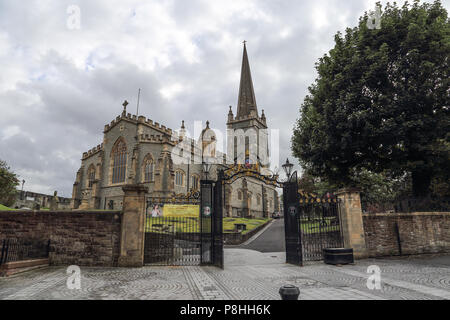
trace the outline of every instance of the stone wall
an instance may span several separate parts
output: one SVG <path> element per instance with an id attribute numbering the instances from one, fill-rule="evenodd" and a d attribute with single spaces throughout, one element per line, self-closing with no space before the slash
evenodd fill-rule
<path id="1" fill-rule="evenodd" d="M 122 213 L 118 211 L 0 211 L 0 239 L 9 238 L 29 238 L 51 240 L 51 245 L 49 258 L 51 265 L 67 265 L 74 264 L 82 266 L 116 266 L 119 254 Z"/>
<path id="2" fill-rule="evenodd" d="M 409 255 L 429 253 L 439 253 L 450 252 L 450 212 L 423 212 L 419 213 L 395 214 L 392 213 L 368 214 L 363 214 L 363 221 L 366 245 L 369 256 L 374 257 L 378 256 L 401 255 Z"/>

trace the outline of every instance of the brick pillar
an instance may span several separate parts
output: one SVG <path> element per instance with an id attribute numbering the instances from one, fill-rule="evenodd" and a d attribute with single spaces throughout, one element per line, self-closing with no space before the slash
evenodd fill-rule
<path id="1" fill-rule="evenodd" d="M 123 215 L 121 229 L 120 252 L 118 263 L 118 267 L 143 267 L 144 251 L 144 245 L 145 231 L 144 227 L 145 221 L 145 195 L 148 191 L 148 188 L 141 185 L 131 184 L 133 185 L 127 185 L 122 188 L 124 192 L 123 205 Z"/>
<path id="2" fill-rule="evenodd" d="M 344 242 L 344 246 L 348 248 L 353 248 L 355 259 L 367 258 L 367 252 L 364 231 L 363 225 L 361 203 L 359 190 L 353 189 L 341 189 L 336 194 L 341 201 L 340 214 L 341 223 Z"/>

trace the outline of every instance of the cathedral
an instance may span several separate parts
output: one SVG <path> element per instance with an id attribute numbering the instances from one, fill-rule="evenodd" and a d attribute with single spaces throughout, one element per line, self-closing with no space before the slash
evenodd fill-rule
<path id="1" fill-rule="evenodd" d="M 183 120 L 179 130 L 175 131 L 159 123 L 140 115 L 132 115 L 125 110 L 128 102 L 124 101 L 122 113 L 104 127 L 102 143 L 82 155 L 81 167 L 77 172 L 73 188 L 71 205 L 73 209 L 100 209 L 121 210 L 123 195 L 122 187 L 127 184 L 142 184 L 148 188 L 147 198 L 169 198 L 188 194 L 198 190 L 202 179 L 216 179 L 218 170 L 222 169 L 226 170 L 240 165 L 244 167 L 256 167 L 260 175 L 271 175 L 269 168 L 269 150 L 267 125 L 264 110 L 259 114 L 255 97 L 246 46 L 244 42 L 240 83 L 236 117 L 230 105 L 227 117 L 227 130 L 226 153 L 219 152 L 216 148 L 217 139 L 215 131 L 210 129 L 208 120 L 198 139 L 186 137 L 186 131 Z M 225 186 L 224 216 L 241 217 L 268 217 L 274 212 L 279 211 L 279 197 L 275 186 L 267 184 L 261 180 L 250 176 L 240 178 Z M 213 159 L 210 172 L 206 176 L 202 164 L 207 159 Z"/>

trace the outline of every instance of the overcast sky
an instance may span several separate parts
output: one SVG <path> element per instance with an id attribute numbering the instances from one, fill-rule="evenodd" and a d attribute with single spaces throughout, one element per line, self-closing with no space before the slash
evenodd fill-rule
<path id="1" fill-rule="evenodd" d="M 80 166 L 82 153 L 102 142 L 104 126 L 121 113 L 123 99 L 129 100 L 128 111 L 135 113 L 138 87 L 142 89 L 140 113 L 175 130 L 184 118 L 188 130 L 193 131 L 195 120 L 211 121 L 211 127 L 224 130 L 229 104 L 236 110 L 242 53 L 242 41 L 246 40 L 259 113 L 264 108 L 269 128 L 280 130 L 280 162 L 291 156 L 290 139 L 295 121 L 299 114 L 299 107 L 310 85 L 316 77 L 314 65 L 321 56 L 332 48 L 334 33 L 356 25 L 360 16 L 366 11 L 374 9 L 376 0 L 252 1 L 173 0 L 169 1 L 70 1 L 54 0 L 26 1 L 0 0 L 0 156 L 25 182 L 24 189 L 44 193 L 51 193 L 56 189 L 61 196 L 70 197 L 76 172 Z M 76 17 L 77 7 L 80 12 L 79 29 Z M 448 10 L 450 0 L 442 2 Z"/>

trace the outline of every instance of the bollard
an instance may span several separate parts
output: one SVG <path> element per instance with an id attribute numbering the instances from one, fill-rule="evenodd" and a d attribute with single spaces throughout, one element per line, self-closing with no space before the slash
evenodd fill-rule
<path id="1" fill-rule="evenodd" d="M 300 292 L 299 288 L 293 285 L 284 285 L 279 289 L 279 293 L 281 297 L 282 300 L 298 300 L 298 299 Z"/>

